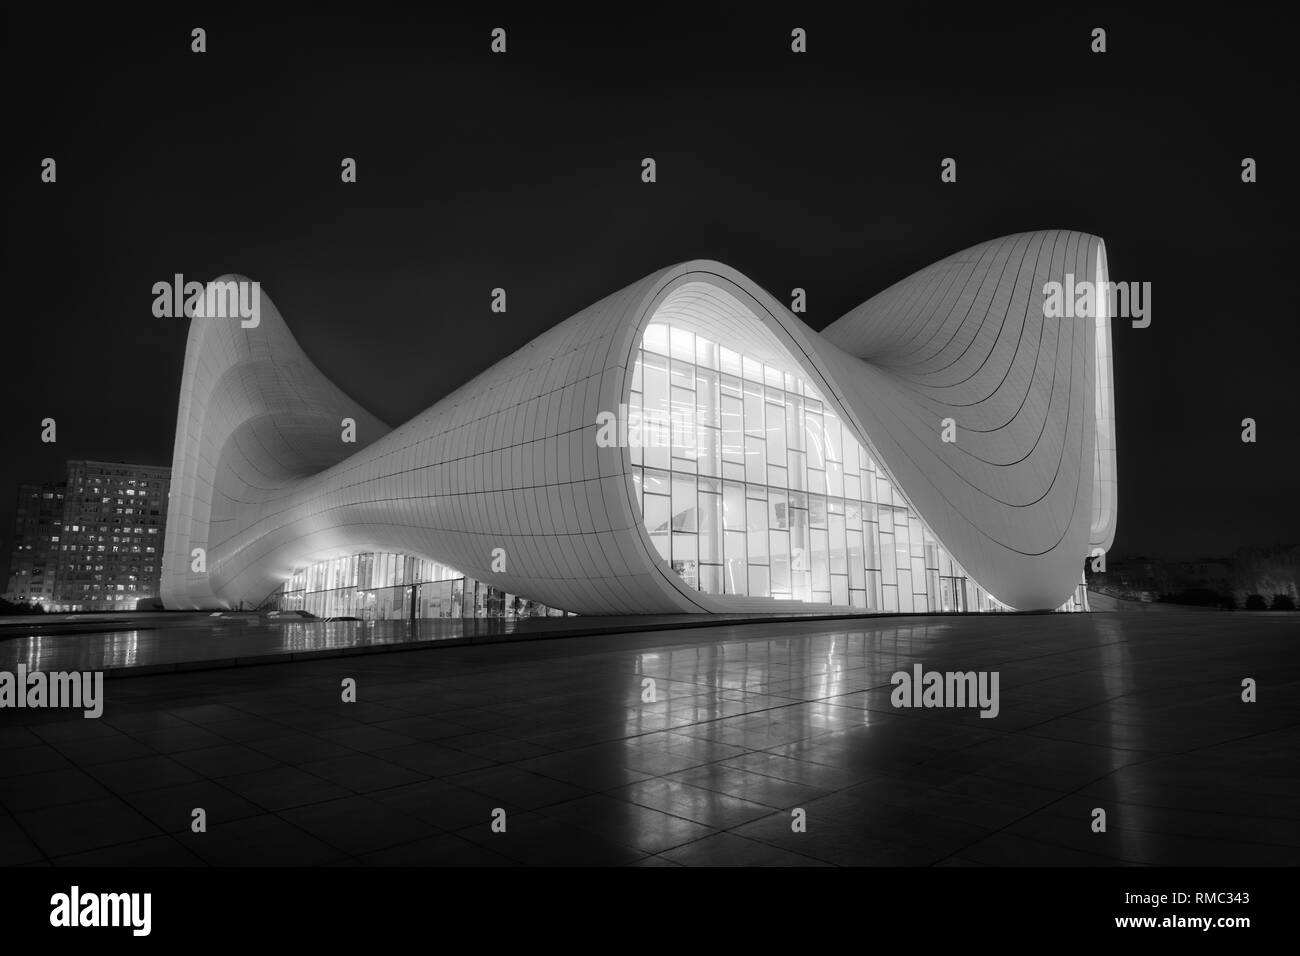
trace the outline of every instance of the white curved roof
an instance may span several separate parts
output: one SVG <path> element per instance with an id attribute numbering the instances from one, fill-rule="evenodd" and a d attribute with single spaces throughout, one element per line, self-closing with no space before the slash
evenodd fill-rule
<path id="1" fill-rule="evenodd" d="M 663 269 L 586 308 L 488 369 L 404 425 L 391 430 L 328 381 L 304 355 L 269 297 L 262 295 L 260 325 L 249 329 L 232 319 L 196 318 L 191 321 L 179 409 L 161 593 L 168 608 L 201 608 L 260 602 L 303 564 L 366 550 L 417 554 L 550 606 L 591 614 L 791 610 L 789 601 L 705 594 L 688 587 L 659 556 L 643 525 L 632 487 L 627 448 L 597 446 L 597 415 L 626 401 L 640 334 L 657 313 L 742 338 L 750 351 L 793 361 L 837 409 L 943 545 L 990 594 L 1014 608 L 1056 608 L 1071 594 L 1090 546 L 1108 547 L 1114 524 L 1114 455 L 1108 319 L 1044 319 L 1043 286 L 1049 279 L 1106 275 L 1102 241 L 1076 232 L 1047 231 L 1006 237 L 952 256 L 883 291 L 818 334 L 745 276 L 719 263 L 699 260 Z M 940 442 L 941 420 L 951 416 L 958 426 L 955 444 Z M 343 418 L 356 420 L 356 444 L 341 441 Z M 506 549 L 506 572 L 492 571 L 497 548 Z M 206 552 L 205 570 L 192 570 L 195 547 Z"/>

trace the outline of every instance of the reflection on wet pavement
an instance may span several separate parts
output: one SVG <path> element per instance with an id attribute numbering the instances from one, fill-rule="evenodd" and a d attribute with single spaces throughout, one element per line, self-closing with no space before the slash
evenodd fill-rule
<path id="1" fill-rule="evenodd" d="M 97 721 L 50 711 L 0 710 L 0 864 L 413 864 L 798 865 L 1239 864 L 1294 865 L 1300 861 L 1300 804 L 1297 783 L 1296 615 L 1097 614 L 783 622 L 440 648 L 107 681 L 106 714 Z M 894 708 L 890 675 L 917 664 L 928 670 L 1000 672 L 1000 714 L 988 720 L 971 708 Z M 113 661 L 130 661 L 149 632 L 125 631 L 103 646 Z M 344 640 L 343 633 L 294 624 L 286 644 Z M 1260 703 L 1241 702 L 1241 678 L 1260 680 Z M 207 809 L 209 833 L 190 833 L 191 809 Z M 357 680 L 357 703 L 340 702 L 341 680 Z M 1107 832 L 1092 832 L 1092 810 L 1107 810 Z M 506 811 L 506 833 L 490 828 L 495 809 Z M 806 830 L 791 825 L 802 809 Z"/>

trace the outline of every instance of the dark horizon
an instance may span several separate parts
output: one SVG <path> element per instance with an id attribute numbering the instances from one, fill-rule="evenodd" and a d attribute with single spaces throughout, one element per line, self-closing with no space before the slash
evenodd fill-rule
<path id="1" fill-rule="evenodd" d="M 1294 471 L 1300 456 L 1294 371 L 1300 334 L 1276 292 L 1291 269 L 1287 210 L 1295 206 L 1290 115 L 1298 81 L 1285 68 L 1285 28 L 1272 10 L 1231 22 L 1161 24 L 1157 12 L 1039 13 L 1013 24 L 925 7 L 858 20 L 850 12 L 766 12 L 694 5 L 690 30 L 670 16 L 627 29 L 608 15 L 541 21 L 534 13 L 463 19 L 454 27 L 375 6 L 364 19 L 224 12 L 191 16 L 162 8 L 128 22 L 95 13 L 79 28 L 40 10 L 10 15 L 10 78 L 29 91 L 15 106 L 18 148 L 8 151 L 6 255 L 12 293 L 4 397 L 15 427 L 0 482 L 5 561 L 17 484 L 59 478 L 68 458 L 170 465 L 187 322 L 152 317 L 153 282 L 237 272 L 261 281 L 306 352 L 330 380 L 391 426 L 402 423 L 564 318 L 658 268 L 697 257 L 725 261 L 785 301 L 795 285 L 808 290 L 807 324 L 819 330 L 877 292 L 947 254 L 1008 233 L 1059 227 L 1090 231 L 1106 240 L 1112 279 L 1153 283 L 1152 327 L 1112 322 L 1120 511 L 1112 555 L 1193 559 L 1300 542 Z M 1094 25 L 1107 27 L 1109 52 L 1091 55 L 1087 36 Z M 808 29 L 809 54 L 789 55 L 790 27 Z M 509 54 L 488 54 L 488 31 L 508 28 Z M 189 53 L 190 27 L 208 29 L 208 53 Z M 958 159 L 958 184 L 939 184 L 939 161 Z M 358 159 L 358 183 L 339 183 L 339 160 Z M 39 182 L 42 157 L 58 159 L 58 184 Z M 1259 183 L 1240 182 L 1241 157 L 1259 161 Z M 640 183 L 641 157 L 657 159 L 658 183 Z M 39 442 L 42 418 L 58 420 L 58 444 Z M 490 313 L 489 293 L 506 287 L 510 311 Z M 1242 418 L 1258 421 L 1258 443 L 1240 442 Z"/>

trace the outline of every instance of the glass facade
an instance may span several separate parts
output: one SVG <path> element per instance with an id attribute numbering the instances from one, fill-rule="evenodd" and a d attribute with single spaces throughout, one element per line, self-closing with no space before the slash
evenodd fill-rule
<path id="1" fill-rule="evenodd" d="M 388 620 L 416 618 L 518 618 L 566 615 L 560 611 L 472 579 L 445 565 L 407 555 L 392 553 L 363 553 L 320 562 L 295 571 L 283 587 L 267 601 L 265 607 L 283 611 L 304 611 L 321 618 L 350 617 L 366 620 Z"/>
<path id="2" fill-rule="evenodd" d="M 655 320 L 647 326 L 636 360 L 626 415 L 635 490 L 652 543 L 688 586 L 710 594 L 765 597 L 889 612 L 1003 610 L 1003 606 L 980 588 L 941 546 L 818 391 L 798 374 L 674 325 Z"/>

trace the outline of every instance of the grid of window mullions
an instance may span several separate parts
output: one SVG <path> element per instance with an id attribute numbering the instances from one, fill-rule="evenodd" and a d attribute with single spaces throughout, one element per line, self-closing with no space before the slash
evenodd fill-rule
<path id="1" fill-rule="evenodd" d="M 994 604 L 968 579 L 892 490 L 891 484 L 817 393 L 799 378 L 682 329 L 654 323 L 648 328 L 634 368 L 627 410 L 630 449 L 642 515 L 656 549 L 689 586 L 709 593 L 760 596 L 890 611 L 986 610 Z"/>

